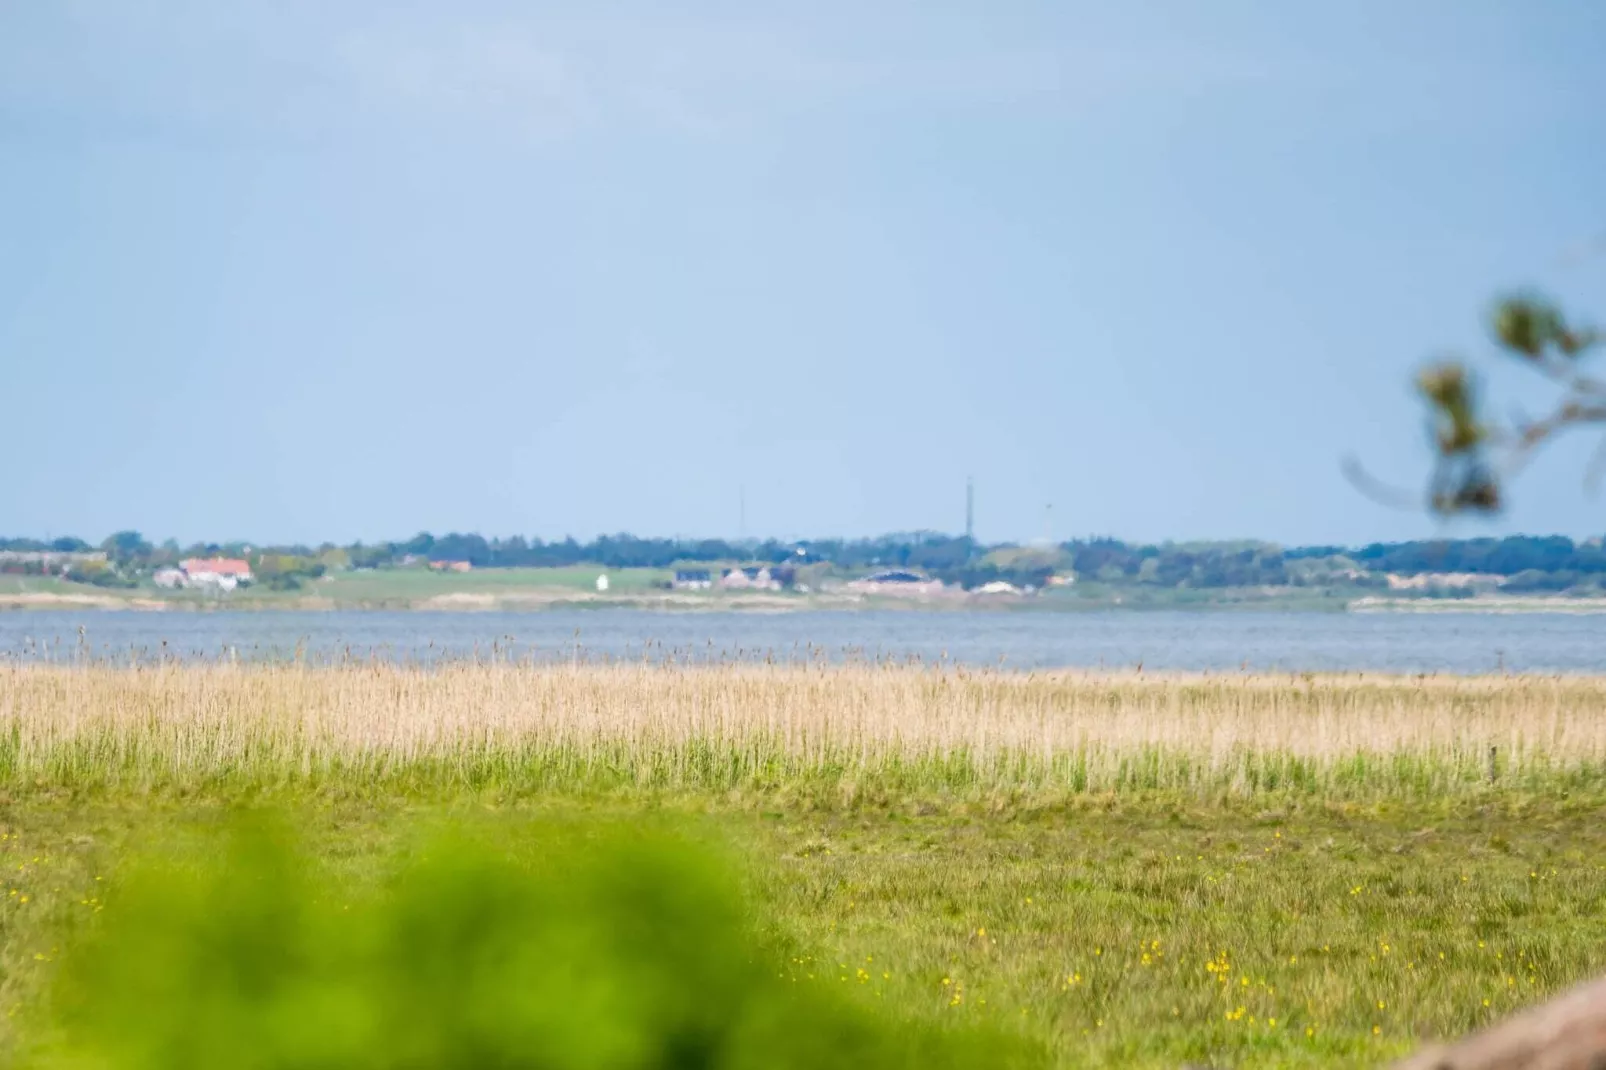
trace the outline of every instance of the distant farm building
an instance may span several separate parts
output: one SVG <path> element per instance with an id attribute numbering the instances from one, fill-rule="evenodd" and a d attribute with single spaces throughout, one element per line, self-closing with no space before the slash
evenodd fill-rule
<path id="1" fill-rule="evenodd" d="M 757 590 L 778 591 L 792 585 L 795 572 L 791 568 L 762 566 L 726 568 L 719 582 L 720 587 L 729 590 Z"/>
<path id="2" fill-rule="evenodd" d="M 709 569 L 676 570 L 671 586 L 676 590 L 707 590 L 713 586 L 712 574 Z"/>
<path id="3" fill-rule="evenodd" d="M 183 576 L 183 587 L 204 588 L 230 591 L 240 585 L 252 583 L 253 575 L 248 562 L 242 559 L 218 558 L 192 558 L 181 562 L 179 568 Z"/>
<path id="4" fill-rule="evenodd" d="M 443 560 L 439 561 L 430 561 L 429 566 L 432 570 L 465 573 L 472 570 L 472 563 L 465 560 Z"/>
<path id="5" fill-rule="evenodd" d="M 781 586 L 780 582 L 774 578 L 767 567 L 727 568 L 721 577 L 720 586 L 730 590 L 779 590 Z"/>
<path id="6" fill-rule="evenodd" d="M 942 582 L 922 573 L 903 569 L 891 569 L 877 572 L 845 584 L 847 589 L 866 594 L 902 596 L 925 596 L 943 593 L 946 588 Z"/>

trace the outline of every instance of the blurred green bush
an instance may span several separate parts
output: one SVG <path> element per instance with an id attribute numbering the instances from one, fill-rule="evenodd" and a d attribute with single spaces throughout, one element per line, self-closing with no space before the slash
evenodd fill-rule
<path id="1" fill-rule="evenodd" d="M 227 845 L 198 866 L 143 866 L 118 889 L 93 935 L 69 951 L 52 1005 L 59 1042 L 38 1065 L 116 1070 L 213 1070 L 217 1068 L 540 1068 L 544 1070 L 631 1070 L 653 1068 L 971 1067 L 1030 1064 L 1035 1054 L 1000 1036 L 891 1021 L 826 988 L 781 981 L 775 956 L 749 935 L 735 889 L 718 863 L 689 843 L 620 830 L 543 833 L 533 864 L 516 863 L 492 845 L 461 833 L 439 836 L 381 887 L 350 899 L 315 877 L 284 831 L 255 823 L 232 831 Z"/>

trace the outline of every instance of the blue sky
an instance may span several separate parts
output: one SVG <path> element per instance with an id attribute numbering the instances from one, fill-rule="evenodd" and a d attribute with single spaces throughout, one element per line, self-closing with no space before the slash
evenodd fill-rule
<path id="1" fill-rule="evenodd" d="M 964 478 L 976 477 L 978 535 L 991 540 L 1106 533 L 1141 539 L 1231 537 L 1354 543 L 1447 530 L 1360 497 L 1339 473 L 1350 452 L 1389 481 L 1419 483 L 1428 459 L 1409 376 L 1430 355 L 1457 350 L 1486 363 L 1494 390 L 1536 408 L 1546 396 L 1488 355 L 1478 321 L 1492 293 L 1531 283 L 1606 319 L 1606 255 L 1577 252 L 1606 231 L 1606 7 L 1595 2 L 1045 3 L 587 4 L 0 0 L 0 533 L 100 535 L 130 525 L 156 537 L 303 540 L 402 537 L 421 528 L 509 534 L 736 534 L 744 486 L 747 533 L 802 536 L 963 527 Z M 1606 501 L 1579 486 L 1592 443 L 1580 438 L 1542 456 L 1497 524 L 1455 524 L 1449 531 L 1606 531 Z"/>

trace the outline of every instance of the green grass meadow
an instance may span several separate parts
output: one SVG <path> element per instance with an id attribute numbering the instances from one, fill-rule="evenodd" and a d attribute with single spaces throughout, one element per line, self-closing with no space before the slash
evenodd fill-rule
<path id="1" fill-rule="evenodd" d="M 327 793 L 266 797 L 15 794 L 3 805 L 4 906 L 0 908 L 0 1050 L 19 1060 L 50 1035 L 59 962 L 101 925 L 106 904 L 117 902 L 133 858 L 202 859 L 214 854 L 234 811 L 266 806 L 300 830 L 310 867 L 305 886 L 319 899 L 357 899 L 384 883 L 430 829 L 447 820 L 464 825 L 506 857 L 527 861 L 552 828 L 625 824 L 711 845 L 740 884 L 745 922 L 762 935 L 762 965 L 785 983 L 866 1009 L 879 1019 L 937 1030 L 978 1027 L 1017 1038 L 1046 1066 L 1209 1066 L 1374 1065 L 1407 1051 L 1421 1038 L 1464 1033 L 1606 967 L 1606 828 L 1599 799 L 1556 801 L 1493 793 L 1477 802 L 1284 807 L 1117 795 L 1043 808 L 912 800 L 839 807 L 693 797 L 344 797 Z"/>
<path id="2" fill-rule="evenodd" d="M 597 576 L 607 573 L 611 592 L 645 591 L 673 576 L 672 571 L 651 569 L 608 570 L 592 566 L 557 568 L 506 568 L 475 570 L 462 573 L 415 569 L 390 569 L 334 573 L 328 582 L 308 585 L 310 590 L 343 600 L 355 601 L 426 598 L 442 592 L 454 592 L 499 594 L 528 590 L 595 591 Z"/>

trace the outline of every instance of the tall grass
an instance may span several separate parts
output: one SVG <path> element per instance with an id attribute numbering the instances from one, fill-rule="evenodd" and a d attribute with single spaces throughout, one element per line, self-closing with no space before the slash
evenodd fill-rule
<path id="1" fill-rule="evenodd" d="M 592 790 L 990 794 L 1043 796 L 1152 790 L 1237 795 L 1312 793 L 1355 799 L 1477 793 L 1490 787 L 1549 790 L 1606 788 L 1606 679 L 1513 677 L 1185 676 L 1035 674 L 885 666 L 733 666 L 456 664 L 435 667 L 248 665 L 71 666 L 0 664 L 0 784 L 9 788 L 139 788 L 284 784 L 545 791 Z"/>

